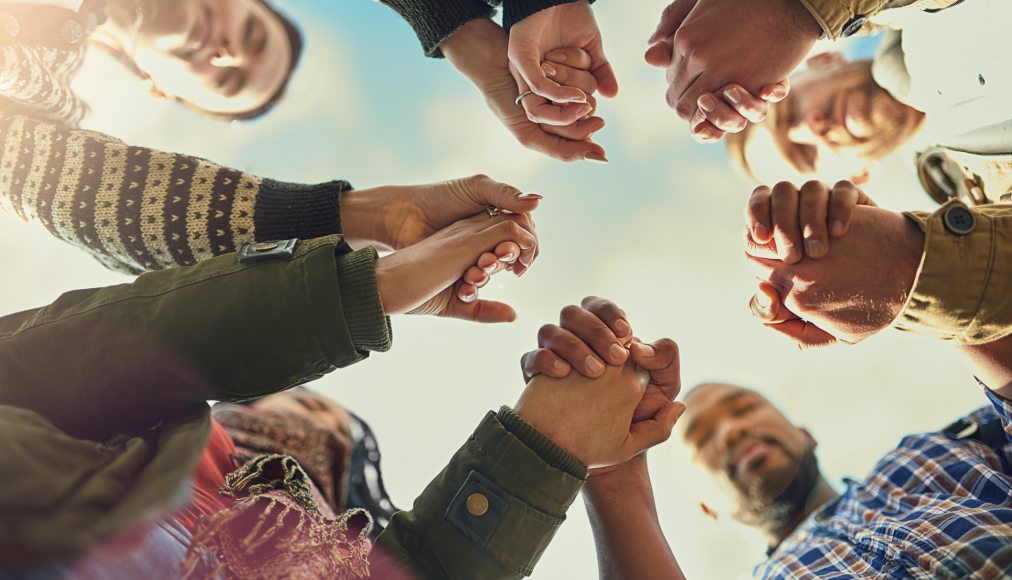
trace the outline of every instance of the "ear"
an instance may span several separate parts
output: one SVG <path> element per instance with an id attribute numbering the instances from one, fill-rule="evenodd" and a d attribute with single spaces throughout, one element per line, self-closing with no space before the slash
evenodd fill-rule
<path id="1" fill-rule="evenodd" d="M 865 185 L 869 181 L 871 173 L 870 168 L 866 167 L 857 174 L 853 175 L 849 178 L 854 185 L 861 186 Z"/>
<path id="2" fill-rule="evenodd" d="M 818 443 L 812 434 L 805 428 L 800 428 L 800 430 L 805 439 L 810 443 L 813 449 L 817 447 Z"/>
<path id="3" fill-rule="evenodd" d="M 830 51 L 811 56 L 806 61 L 809 68 L 814 69 L 824 68 L 844 63 L 846 60 L 842 53 L 835 51 Z"/>

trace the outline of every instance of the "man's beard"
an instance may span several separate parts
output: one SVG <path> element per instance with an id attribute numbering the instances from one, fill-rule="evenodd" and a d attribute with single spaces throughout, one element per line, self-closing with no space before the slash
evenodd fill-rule
<path id="1" fill-rule="evenodd" d="M 820 473 L 813 446 L 808 446 L 798 462 L 798 469 L 791 479 L 787 480 L 792 474 L 779 472 L 771 473 L 764 478 L 758 478 L 745 488 L 739 488 L 740 500 L 734 517 L 743 524 L 769 531 L 781 530 L 793 520 L 805 507 L 806 501 L 820 479 Z M 770 497 L 770 488 L 783 490 L 774 497 Z"/>

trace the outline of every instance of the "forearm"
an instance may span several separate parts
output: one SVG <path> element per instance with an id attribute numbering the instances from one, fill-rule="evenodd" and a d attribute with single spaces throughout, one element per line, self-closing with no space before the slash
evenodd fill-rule
<path id="1" fill-rule="evenodd" d="M 310 239 L 341 232 L 340 195 L 351 187 L 340 181 L 311 185 L 283 183 L 231 169 L 195 157 L 130 146 L 103 134 L 40 122 L 27 117 L 0 113 L 0 203 L 26 220 L 43 224 L 54 236 L 93 253 L 108 268 L 134 273 L 192 263 L 237 250 L 242 244 L 253 240 Z"/>
<path id="2" fill-rule="evenodd" d="M 641 455 L 613 471 L 599 475 L 592 475 L 584 489 L 584 497 L 592 527 L 598 559 L 599 573 L 602 580 L 678 579 L 684 577 L 660 527 L 649 477 L 645 455 Z"/>
<path id="3" fill-rule="evenodd" d="M 581 488 L 585 471 L 580 464 L 505 408 L 496 415 L 489 413 L 472 436 L 416 500 L 412 509 L 397 514 L 380 537 L 371 557 L 373 575 L 385 578 L 518 579 L 530 574 L 541 555 L 564 520 L 566 512 Z M 468 502 L 474 495 L 480 498 Z"/>
<path id="4" fill-rule="evenodd" d="M 337 236 L 298 243 L 293 258 L 244 263 L 234 254 L 217 257 L 193 266 L 147 273 L 131 284 L 67 293 L 45 308 L 0 318 L 0 403 L 34 410 L 70 434 L 100 439 L 121 432 L 136 433 L 166 418 L 193 411 L 209 400 L 240 400 L 258 397 L 285 389 L 365 358 L 369 351 L 389 348 L 390 334 L 375 285 L 374 250 L 352 252 Z"/>

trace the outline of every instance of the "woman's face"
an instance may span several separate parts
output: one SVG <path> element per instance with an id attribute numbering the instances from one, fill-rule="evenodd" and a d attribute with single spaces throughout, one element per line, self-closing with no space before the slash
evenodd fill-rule
<path id="1" fill-rule="evenodd" d="M 258 0 L 157 0 L 157 11 L 143 21 L 133 55 L 136 65 L 149 76 L 157 88 L 167 95 L 180 98 L 199 108 L 215 114 L 239 114 L 256 109 L 268 102 L 282 87 L 291 71 L 293 55 L 286 30 L 279 18 Z"/>

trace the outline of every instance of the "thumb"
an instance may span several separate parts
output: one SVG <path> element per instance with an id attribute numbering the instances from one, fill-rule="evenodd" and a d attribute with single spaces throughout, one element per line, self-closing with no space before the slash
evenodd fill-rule
<path id="1" fill-rule="evenodd" d="M 507 304 L 500 302 L 480 299 L 469 303 L 462 302 L 454 295 L 445 312 L 445 316 L 480 323 L 506 323 L 515 321 L 517 316 L 515 310 Z"/>
<path id="2" fill-rule="evenodd" d="M 664 68 L 669 66 L 672 60 L 674 47 L 670 40 L 663 40 L 650 46 L 646 52 L 644 57 L 647 63 L 655 67 Z"/>
<path id="3" fill-rule="evenodd" d="M 626 443 L 628 455 L 632 457 L 667 440 L 670 436 L 676 422 L 686 410 L 686 405 L 681 402 L 671 402 L 658 410 L 652 418 L 632 423 Z"/>
<path id="4" fill-rule="evenodd" d="M 797 317 L 788 309 L 782 304 L 778 291 L 774 285 L 762 280 L 759 284 L 756 292 L 749 302 L 749 308 L 755 318 L 766 324 L 778 324 Z"/>
<path id="5" fill-rule="evenodd" d="M 602 42 L 598 41 L 597 45 L 590 50 L 592 61 L 591 72 L 597 82 L 597 87 L 600 94 L 605 97 L 612 98 L 616 96 L 619 89 L 617 80 L 613 68 L 604 53 Z"/>
<path id="6" fill-rule="evenodd" d="M 541 64 L 540 50 L 535 46 L 531 46 L 509 51 L 510 60 L 514 67 L 532 92 L 540 96 L 557 103 L 565 103 L 576 102 L 583 103 L 587 102 L 587 95 L 581 90 L 575 87 L 564 86 L 548 78 Z M 513 37 L 510 41 L 511 49 L 515 46 Z"/>
<path id="7" fill-rule="evenodd" d="M 477 185 L 472 194 L 472 199 L 480 205 L 494 207 L 514 213 L 521 214 L 532 213 L 538 206 L 540 201 L 543 197 L 537 194 L 524 194 L 516 187 L 489 179 Z"/>
<path id="8" fill-rule="evenodd" d="M 674 35 L 696 4 L 698 0 L 675 0 L 663 10 L 660 22 L 657 28 L 648 40 L 648 44 L 653 44 L 663 39 L 667 39 Z"/>

